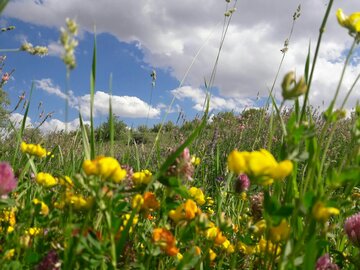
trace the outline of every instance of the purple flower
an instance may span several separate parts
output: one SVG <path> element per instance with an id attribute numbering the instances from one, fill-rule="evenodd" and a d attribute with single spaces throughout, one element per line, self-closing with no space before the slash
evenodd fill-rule
<path id="1" fill-rule="evenodd" d="M 344 227 L 345 231 L 347 234 L 349 239 L 355 246 L 360 247 L 360 212 L 351 216 L 346 219 Z"/>
<path id="2" fill-rule="evenodd" d="M 17 184 L 16 178 L 15 178 L 12 167 L 7 163 L 5 162 L 1 162 L 0 165 L 0 195 L 4 195 L 7 194 L 16 188 Z"/>
<path id="3" fill-rule="evenodd" d="M 52 250 L 48 252 L 48 253 L 43 259 L 37 267 L 38 270 L 56 270 L 60 269 L 59 257 L 58 256 L 55 250 Z"/>
<path id="4" fill-rule="evenodd" d="M 316 263 L 316 270 L 339 270 L 339 266 L 338 268 L 337 264 L 331 262 L 331 258 L 330 257 L 327 253 L 320 257 L 319 257 Z"/>
<path id="5" fill-rule="evenodd" d="M 237 179 L 235 183 L 235 191 L 239 193 L 244 192 L 242 191 L 247 191 L 250 185 L 250 181 L 247 175 L 245 174 L 240 174 Z"/>

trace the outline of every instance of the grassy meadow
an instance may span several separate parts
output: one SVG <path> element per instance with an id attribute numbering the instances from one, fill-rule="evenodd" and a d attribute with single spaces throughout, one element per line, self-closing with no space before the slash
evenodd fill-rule
<path id="1" fill-rule="evenodd" d="M 91 113 L 90 125 L 85 125 L 80 114 L 80 129 L 72 132 L 56 132 L 45 135 L 34 129 L 26 128 L 26 117 L 33 104 L 27 103 L 23 121 L 17 126 L 5 120 L 5 130 L 11 135 L 0 138 L 0 269 L 257 269 L 360 269 L 360 104 L 355 107 L 350 116 L 346 116 L 345 105 L 359 78 L 354 82 L 341 106 L 335 107 L 346 69 L 360 41 L 360 12 L 346 15 L 339 9 L 336 14 L 340 26 L 348 33 L 353 45 L 348 49 L 343 71 L 339 76 L 336 94 L 324 112 L 310 106 L 309 95 L 318 54 L 321 49 L 322 30 L 316 46 L 309 51 L 302 77 L 290 71 L 282 78 L 275 77 L 267 102 L 263 108 L 247 109 L 240 113 L 222 112 L 210 116 L 211 89 L 216 73 L 217 61 L 212 76 L 206 84 L 208 90 L 203 113 L 195 119 L 185 119 L 180 115 L 176 123 L 165 120 L 153 127 L 143 126 L 129 130 L 119 117 L 114 116 L 110 99 L 108 121 L 96 127 Z M 66 50 L 63 58 L 68 80 L 85 78 L 71 78 L 71 72 L 76 66 L 75 54 L 77 26 L 74 21 L 68 20 L 59 40 Z M 96 78 L 96 38 L 92 58 L 90 93 L 92 110 Z M 225 1 L 229 8 L 225 14 L 224 29 L 228 28 L 235 9 L 236 2 Z M 47 49 L 25 45 L 18 49 L 39 56 Z M 334 1 L 330 0 L 321 25 L 316 27 L 324 30 Z M 273 93 L 274 85 L 281 86 L 282 100 L 275 100 Z M 2 73 L 1 89 L 6 92 L 6 75 Z M 286 55 L 289 44 L 285 44 L 279 70 Z M 293 16 L 293 24 L 300 15 L 300 6 Z M 8 1 L 0 1 L 1 11 Z M 226 38 L 225 30 L 218 54 Z"/>

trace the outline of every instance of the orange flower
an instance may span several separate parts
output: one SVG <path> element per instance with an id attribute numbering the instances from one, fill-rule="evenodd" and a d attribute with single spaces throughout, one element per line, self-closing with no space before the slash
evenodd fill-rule
<path id="1" fill-rule="evenodd" d="M 143 196 L 144 204 L 143 202 L 142 209 L 151 210 L 155 210 L 159 208 L 160 207 L 160 203 L 159 202 L 156 198 L 155 194 L 151 192 L 145 192 Z"/>
<path id="2" fill-rule="evenodd" d="M 160 247 L 167 255 L 172 256 L 176 256 L 179 251 L 177 247 L 176 246 L 176 240 L 172 233 L 166 229 L 162 228 L 155 228 L 153 231 L 153 235 L 152 237 L 155 244 L 160 246 Z"/>
<path id="3" fill-rule="evenodd" d="M 174 210 L 172 210 L 169 212 L 169 216 L 172 220 L 176 222 L 176 223 L 182 220 L 191 220 L 195 218 L 196 214 L 200 212 L 196 204 L 193 200 L 189 199 L 187 201 L 179 206 Z"/>

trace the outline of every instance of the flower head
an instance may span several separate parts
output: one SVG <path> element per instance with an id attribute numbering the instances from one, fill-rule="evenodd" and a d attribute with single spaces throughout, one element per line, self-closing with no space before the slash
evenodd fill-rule
<path id="1" fill-rule="evenodd" d="M 41 172 L 37 174 L 36 178 L 36 182 L 46 187 L 51 187 L 55 186 L 58 182 L 58 180 L 52 176 L 52 175 L 48 173 Z"/>
<path id="2" fill-rule="evenodd" d="M 154 228 L 152 238 L 155 244 L 159 246 L 166 254 L 170 256 L 174 256 L 178 254 L 179 252 L 178 248 L 176 246 L 176 240 L 172 233 L 166 229 L 164 228 Z"/>
<path id="3" fill-rule="evenodd" d="M 351 216 L 346 219 L 344 227 L 345 231 L 347 234 L 349 239 L 352 243 L 358 247 L 360 247 L 360 212 Z"/>
<path id="4" fill-rule="evenodd" d="M 290 232 L 290 226 L 288 222 L 284 219 L 283 219 L 278 226 L 272 227 L 270 229 L 270 239 L 271 241 L 277 243 L 275 242 L 285 241 L 288 239 Z"/>
<path id="5" fill-rule="evenodd" d="M 47 156 L 47 152 L 46 149 L 42 148 L 40 144 L 28 144 L 24 142 L 22 142 L 21 145 L 21 151 L 24 153 L 42 158 Z"/>
<path id="6" fill-rule="evenodd" d="M 350 16 L 346 16 L 343 12 L 343 10 L 339 8 L 337 11 L 336 16 L 338 21 L 340 25 L 348 29 L 350 34 L 359 34 L 360 32 L 360 12 L 356 12 L 351 14 Z"/>
<path id="7" fill-rule="evenodd" d="M 331 216 L 335 215 L 339 215 L 340 213 L 339 209 L 332 207 L 326 207 L 323 202 L 317 201 L 319 202 L 316 202 L 312 209 L 312 214 L 314 218 L 318 221 L 322 222 L 326 222 L 330 217 Z"/>
<path id="8" fill-rule="evenodd" d="M 191 187 L 189 190 L 189 192 L 190 196 L 194 199 L 197 204 L 200 205 L 200 206 L 205 204 L 206 202 L 205 197 L 201 189 L 195 187 Z"/>
<path id="9" fill-rule="evenodd" d="M 136 172 L 132 174 L 132 180 L 134 184 L 138 186 L 141 185 L 145 185 L 149 184 L 152 179 L 152 173 L 148 170 L 147 169 L 139 172 Z"/>
<path id="10" fill-rule="evenodd" d="M 82 167 L 86 175 L 90 176 L 93 175 L 99 176 L 104 180 L 111 180 L 116 183 L 118 183 L 122 181 L 126 176 L 126 170 L 122 169 L 119 163 L 115 158 L 109 157 L 100 156 L 93 160 L 85 160 L 83 163 Z"/>
<path id="11" fill-rule="evenodd" d="M 329 254 L 324 254 L 323 256 L 319 257 L 316 263 L 316 267 L 315 270 L 339 270 L 339 268 L 336 264 L 331 262 L 331 258 L 330 258 Z"/>
<path id="12" fill-rule="evenodd" d="M 0 165 L 0 195 L 4 195 L 7 194 L 16 188 L 17 184 L 16 178 L 15 177 L 12 168 L 9 164 L 5 162 L 1 162 Z"/>

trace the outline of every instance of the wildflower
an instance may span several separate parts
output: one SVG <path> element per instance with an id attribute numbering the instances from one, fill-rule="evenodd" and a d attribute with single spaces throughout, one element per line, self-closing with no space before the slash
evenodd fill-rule
<path id="1" fill-rule="evenodd" d="M 3 258 L 6 260 L 10 260 L 14 257 L 15 253 L 15 249 L 11 249 L 7 251 L 6 251 Z"/>
<path id="2" fill-rule="evenodd" d="M 327 253 L 320 257 L 319 257 L 316 263 L 316 267 L 315 270 L 339 270 L 339 268 L 336 264 L 331 262 L 331 258 L 330 257 Z"/>
<path id="3" fill-rule="evenodd" d="M 198 166 L 201 162 L 201 159 L 195 155 L 192 155 L 191 158 L 191 162 L 194 166 Z"/>
<path id="4" fill-rule="evenodd" d="M 40 205 L 40 214 L 44 216 L 47 216 L 49 213 L 49 207 L 43 202 L 35 198 L 32 202 L 36 205 Z"/>
<path id="5" fill-rule="evenodd" d="M 206 203 L 204 194 L 203 193 L 201 189 L 195 187 L 191 187 L 189 190 L 189 193 L 192 198 L 193 199 L 194 199 L 197 204 L 201 206 L 205 204 Z"/>
<path id="6" fill-rule="evenodd" d="M 345 231 L 347 234 L 349 239 L 355 246 L 360 247 L 360 212 L 351 216 L 346 219 L 344 227 Z"/>
<path id="7" fill-rule="evenodd" d="M 140 210 L 141 206 L 144 204 L 144 200 L 142 195 L 141 194 L 137 194 L 133 197 L 132 202 L 132 208 L 135 209 Z"/>
<path id="8" fill-rule="evenodd" d="M 245 174 L 240 174 L 237 179 L 235 183 L 235 191 L 238 193 L 240 193 L 244 191 L 247 191 L 250 185 L 250 181 L 247 175 Z"/>
<path id="9" fill-rule="evenodd" d="M 65 204 L 66 204 L 70 205 L 76 209 L 90 209 L 94 202 L 94 199 L 91 197 L 86 198 L 81 195 L 77 195 L 68 190 L 67 190 L 65 194 Z M 62 204 L 58 205 L 61 206 L 61 205 Z"/>
<path id="10" fill-rule="evenodd" d="M 210 261 L 214 261 L 217 256 L 217 254 L 211 249 L 209 249 L 209 257 Z"/>
<path id="11" fill-rule="evenodd" d="M 35 46 L 35 47 L 30 43 L 26 42 L 21 45 L 20 50 L 23 51 L 27 52 L 33 55 L 43 56 L 47 54 L 48 52 L 48 48 L 43 46 Z"/>
<path id="12" fill-rule="evenodd" d="M 228 169 L 238 175 L 242 173 L 246 174 L 252 179 L 256 180 L 259 184 L 264 185 L 268 185 L 273 183 L 274 179 L 279 180 L 283 179 L 287 176 L 292 172 L 293 166 L 292 162 L 288 160 L 281 161 L 280 163 L 277 162 L 271 153 L 264 149 L 258 151 L 248 152 L 241 152 L 234 150 L 229 154 L 228 159 Z"/>
<path id="13" fill-rule="evenodd" d="M 264 199 L 264 195 L 262 192 L 258 192 L 260 193 L 255 194 L 250 197 L 250 204 L 252 215 L 255 221 L 259 220 L 262 216 L 263 204 Z"/>
<path id="14" fill-rule="evenodd" d="M 120 232 L 122 232 L 124 230 L 128 223 L 130 219 L 131 215 L 129 214 L 126 214 L 122 215 L 122 221 L 123 219 L 122 226 L 120 226 L 119 231 Z M 135 215 L 133 218 L 132 223 L 129 230 L 129 233 L 132 233 L 133 231 L 134 226 L 138 223 L 138 215 Z"/>
<path id="15" fill-rule="evenodd" d="M 60 177 L 58 178 L 59 182 L 60 185 L 64 186 L 68 186 L 72 187 L 74 185 L 72 179 L 70 177 L 66 176 L 62 177 Z"/>
<path id="16" fill-rule="evenodd" d="M 83 163 L 82 167 L 86 175 L 90 176 L 93 175 L 99 176 L 105 180 L 109 179 L 116 183 L 118 183 L 122 181 L 126 176 L 126 170 L 122 169 L 119 163 L 115 158 L 109 157 L 100 156 L 93 160 L 85 160 Z"/>
<path id="17" fill-rule="evenodd" d="M 15 189 L 17 185 L 17 182 L 15 177 L 13 171 L 12 167 L 7 163 L 5 162 L 0 162 L 0 196 L 3 195 L 7 194 Z"/>
<path id="18" fill-rule="evenodd" d="M 132 174 L 132 180 L 134 184 L 138 186 L 144 184 L 146 185 L 149 184 L 152 179 L 152 173 L 148 170 L 146 169 L 139 172 L 136 172 Z"/>
<path id="19" fill-rule="evenodd" d="M 180 205 L 174 210 L 170 210 L 169 213 L 169 217 L 176 223 L 182 220 L 191 220 L 195 218 L 195 216 L 199 211 L 196 204 L 193 200 L 189 199 L 186 202 Z"/>
<path id="20" fill-rule="evenodd" d="M 10 78 L 9 72 L 8 74 L 7 72 L 3 74 L 2 79 L 2 83 L 7 82 Z"/>
<path id="21" fill-rule="evenodd" d="M 22 142 L 21 145 L 21 151 L 30 155 L 36 156 L 41 158 L 46 157 L 47 153 L 47 151 L 38 144 L 28 144 L 24 142 Z"/>
<path id="22" fill-rule="evenodd" d="M 58 182 L 56 178 L 54 178 L 51 174 L 42 172 L 41 172 L 36 175 L 36 182 L 46 187 L 51 187 L 55 186 Z"/>
<path id="23" fill-rule="evenodd" d="M 154 228 L 152 238 L 156 245 L 160 246 L 160 247 L 166 254 L 170 256 L 174 256 L 178 254 L 180 252 L 179 251 L 176 246 L 176 240 L 172 233 L 166 229 L 162 228 Z"/>
<path id="24" fill-rule="evenodd" d="M 270 233 L 269 231 L 271 241 L 274 242 L 286 241 L 288 239 L 290 232 L 290 226 L 286 220 L 284 219 L 282 219 L 282 220 L 278 226 L 272 227 L 270 229 Z"/>
<path id="25" fill-rule="evenodd" d="M 322 202 L 318 201 L 319 202 L 316 202 L 312 209 L 312 214 L 316 221 L 325 222 L 333 215 L 339 215 L 340 212 L 339 209 L 332 207 L 326 207 Z"/>
<path id="26" fill-rule="evenodd" d="M 271 254 L 278 255 L 281 253 L 281 249 L 278 245 L 274 245 L 270 240 L 266 240 L 263 238 L 261 238 L 258 243 L 256 247 L 257 251 L 261 253 L 267 253 Z"/>
<path id="27" fill-rule="evenodd" d="M 266 220 L 263 219 L 259 221 L 250 227 L 251 231 L 255 234 L 257 235 L 261 235 L 266 230 L 267 226 Z"/>
<path id="28" fill-rule="evenodd" d="M 159 202 L 156 198 L 155 194 L 151 192 L 145 192 L 143 196 L 144 204 L 143 202 L 142 209 L 153 211 L 152 210 L 157 210 L 160 206 L 160 204 Z"/>
<path id="29" fill-rule="evenodd" d="M 256 249 L 255 246 L 246 245 L 245 243 L 241 242 L 238 243 L 238 248 L 240 252 L 246 255 L 251 255 L 256 253 Z"/>
<path id="30" fill-rule="evenodd" d="M 167 175 L 177 177 L 189 181 L 193 180 L 192 175 L 193 177 L 194 170 L 194 166 L 191 161 L 191 157 L 190 152 L 188 148 L 185 148 L 178 158 L 176 158 L 175 162 L 169 168 L 167 172 Z"/>
<path id="31" fill-rule="evenodd" d="M 41 232 L 42 234 L 42 229 L 40 228 L 34 227 L 30 227 L 29 229 L 25 231 L 25 234 L 31 236 L 35 236 L 40 234 Z"/>
<path id="32" fill-rule="evenodd" d="M 233 246 L 227 238 L 222 244 L 221 247 L 229 254 L 234 253 L 235 251 L 235 249 L 234 244 Z"/>
<path id="33" fill-rule="evenodd" d="M 52 250 L 47 253 L 47 254 L 38 265 L 36 269 L 39 270 L 46 270 L 50 269 L 53 270 L 60 269 L 61 267 L 61 266 L 58 254 L 57 253 L 55 250 Z"/>
<path id="34" fill-rule="evenodd" d="M 308 88 L 306 83 L 304 77 L 301 77 L 297 83 L 296 81 L 295 72 L 291 71 L 285 75 L 285 76 L 282 83 L 282 95 L 284 100 L 286 100 L 295 99 L 304 94 L 307 92 Z"/>
<path id="35" fill-rule="evenodd" d="M 360 12 L 356 12 L 351 14 L 350 16 L 346 16 L 343 12 L 343 10 L 339 8 L 337 11 L 336 16 L 338 21 L 340 25 L 348 29 L 350 34 L 356 34 L 360 33 Z"/>

